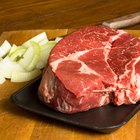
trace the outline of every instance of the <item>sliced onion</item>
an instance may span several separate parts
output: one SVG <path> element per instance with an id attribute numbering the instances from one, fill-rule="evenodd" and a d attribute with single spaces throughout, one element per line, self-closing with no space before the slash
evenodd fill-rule
<path id="1" fill-rule="evenodd" d="M 63 38 L 61 37 L 56 37 L 55 41 L 58 42 Z"/>
<path id="2" fill-rule="evenodd" d="M 0 73 L 0 84 L 3 84 L 6 80 Z"/>
<path id="3" fill-rule="evenodd" d="M 11 47 L 10 43 L 9 43 L 6 39 L 2 45 L 1 44 L 0 51 L 0 57 L 3 57 L 10 51 Z"/>
<path id="4" fill-rule="evenodd" d="M 41 47 L 40 59 L 36 66 L 36 68 L 37 68 L 41 69 L 45 67 L 47 63 L 49 55 L 53 47 L 55 46 L 56 42 L 54 41 L 50 41 L 48 42 L 42 46 Z"/>
<path id="5" fill-rule="evenodd" d="M 1 45 L 0 50 L 0 84 L 4 82 L 5 80 L 5 78 L 11 79 L 11 82 L 23 82 L 28 81 L 33 79 L 41 74 L 41 69 L 45 67 L 47 63 L 49 55 L 52 49 L 56 44 L 56 43 L 62 39 L 61 37 L 57 37 L 54 41 L 49 41 L 45 32 L 42 33 L 30 39 L 24 43 L 20 46 L 16 46 L 15 43 L 12 47 L 9 42 L 5 40 L 3 44 Z"/>
<path id="6" fill-rule="evenodd" d="M 42 45 L 45 44 L 45 42 L 48 42 L 48 39 L 47 36 L 45 32 L 42 33 L 37 35 L 36 36 L 30 39 L 24 43 L 22 45 L 27 47 L 30 46 L 31 41 L 37 42 L 37 43 L 41 43 L 40 45 Z M 44 41 L 45 40 L 45 41 Z M 44 42 L 44 43 L 43 42 Z"/>
<path id="7" fill-rule="evenodd" d="M 12 73 L 11 82 L 25 82 L 31 80 L 35 78 L 41 74 L 41 70 L 37 69 L 34 70 L 29 72 L 25 72 L 15 71 Z"/>
<path id="8" fill-rule="evenodd" d="M 21 57 L 22 59 L 22 57 L 26 51 L 28 49 L 25 47 L 18 47 L 15 51 L 10 54 L 9 57 L 14 61 L 18 61 Z"/>
<path id="9" fill-rule="evenodd" d="M 26 70 L 30 71 L 34 69 L 36 66 L 40 58 L 40 45 L 39 44 L 35 42 L 31 42 L 34 49 L 34 54 L 33 58 L 28 66 L 27 68 L 26 66 Z"/>
<path id="10" fill-rule="evenodd" d="M 18 47 L 14 44 L 13 44 L 8 54 L 9 57 L 13 52 L 15 52 L 16 51 Z"/>
<path id="11" fill-rule="evenodd" d="M 33 46 L 30 46 L 24 54 L 22 59 L 19 60 L 19 65 L 20 63 L 22 67 L 26 69 L 28 67 L 32 60 L 34 56 L 34 50 Z"/>
<path id="12" fill-rule="evenodd" d="M 0 62 L 0 73 L 3 77 L 7 78 L 11 78 L 12 72 L 15 71 L 25 71 L 21 65 L 19 63 L 15 62 L 7 56 L 2 60 Z"/>

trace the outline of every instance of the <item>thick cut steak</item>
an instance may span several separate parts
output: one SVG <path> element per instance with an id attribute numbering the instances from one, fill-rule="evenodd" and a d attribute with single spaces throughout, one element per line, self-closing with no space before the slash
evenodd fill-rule
<path id="1" fill-rule="evenodd" d="M 40 100 L 44 102 L 47 105 L 61 112 L 68 113 L 74 113 L 88 110 L 92 108 L 99 107 L 110 103 L 114 103 L 115 105 L 130 104 L 135 103 L 140 100 L 140 39 L 133 36 L 121 30 L 115 30 L 108 27 L 100 26 L 89 26 L 78 30 L 68 35 L 61 40 L 54 48 L 51 52 L 49 59 L 48 65 L 45 70 L 40 84 L 38 93 Z"/>

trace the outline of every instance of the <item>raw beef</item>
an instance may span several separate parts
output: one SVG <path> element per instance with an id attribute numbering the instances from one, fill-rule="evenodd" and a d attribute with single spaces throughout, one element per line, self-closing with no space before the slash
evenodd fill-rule
<path id="1" fill-rule="evenodd" d="M 55 46 L 50 55 L 49 60 L 49 64 L 44 71 L 44 73 L 40 84 L 38 93 L 40 100 L 49 106 L 61 112 L 66 113 L 74 113 L 88 110 L 93 108 L 98 107 L 112 103 L 116 105 L 131 104 L 135 103 L 140 100 L 140 39 L 133 36 L 121 30 L 115 30 L 107 27 L 101 26 L 89 26 L 78 30 L 70 34 L 65 37 Z"/>

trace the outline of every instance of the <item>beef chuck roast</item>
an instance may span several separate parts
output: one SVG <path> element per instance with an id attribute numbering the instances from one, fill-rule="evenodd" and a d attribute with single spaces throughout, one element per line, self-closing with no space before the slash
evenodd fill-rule
<path id="1" fill-rule="evenodd" d="M 115 30 L 107 27 L 101 26 L 89 26 L 80 29 L 68 35 L 61 40 L 54 48 L 51 52 L 49 59 L 49 66 L 47 66 L 45 70 L 40 84 L 38 93 L 40 100 L 44 102 L 47 105 L 61 112 L 68 113 L 74 113 L 88 110 L 92 108 L 99 107 L 111 103 L 118 105 L 127 104 L 131 104 L 135 103 L 140 100 L 140 39 L 133 36 L 121 30 Z"/>

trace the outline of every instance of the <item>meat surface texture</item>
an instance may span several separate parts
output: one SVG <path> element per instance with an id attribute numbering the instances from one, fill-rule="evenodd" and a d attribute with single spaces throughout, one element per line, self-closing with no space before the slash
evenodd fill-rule
<path id="1" fill-rule="evenodd" d="M 121 30 L 115 30 L 107 27 L 101 26 L 89 26 L 80 29 L 70 34 L 65 37 L 59 42 L 57 44 L 51 52 L 49 59 L 49 63 L 44 72 L 39 88 L 38 93 L 40 100 L 49 106 L 61 112 L 66 113 L 74 113 L 88 110 L 93 108 L 98 107 L 112 103 L 116 105 L 129 104 L 133 104 L 140 100 L 140 39 L 129 34 Z"/>

